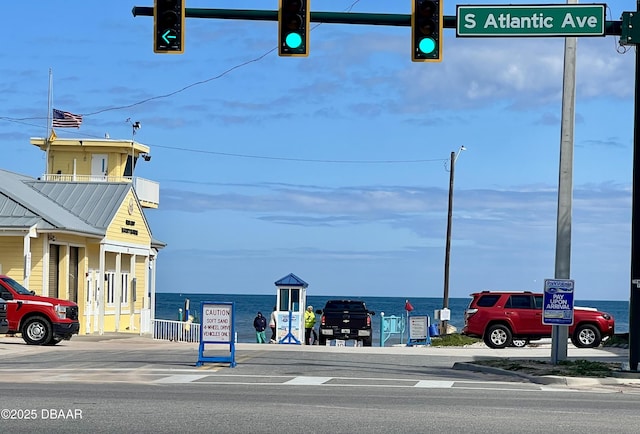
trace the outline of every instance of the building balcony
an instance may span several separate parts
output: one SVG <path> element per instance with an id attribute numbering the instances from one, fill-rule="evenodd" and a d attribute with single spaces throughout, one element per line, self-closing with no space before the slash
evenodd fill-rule
<path id="1" fill-rule="evenodd" d="M 120 183 L 133 183 L 133 186 L 141 205 L 146 208 L 152 208 L 157 209 L 159 205 L 159 183 L 139 177 L 111 176 L 97 175 L 59 174 L 45 174 L 40 178 L 45 181 L 64 182 L 97 182 Z"/>

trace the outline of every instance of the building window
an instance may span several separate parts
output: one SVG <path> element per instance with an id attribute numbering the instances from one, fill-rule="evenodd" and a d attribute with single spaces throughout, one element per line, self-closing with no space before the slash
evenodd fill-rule
<path id="1" fill-rule="evenodd" d="M 115 272 L 106 272 L 105 275 L 105 280 L 107 300 L 107 305 L 113 306 L 115 302 L 115 284 L 114 286 L 115 278 Z"/>
<path id="2" fill-rule="evenodd" d="M 128 305 L 129 301 L 129 274 L 127 273 L 122 273 L 121 276 L 121 305 L 124 306 Z"/>

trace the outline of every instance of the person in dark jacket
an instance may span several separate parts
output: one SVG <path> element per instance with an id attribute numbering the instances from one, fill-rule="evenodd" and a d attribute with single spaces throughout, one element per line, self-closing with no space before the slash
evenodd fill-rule
<path id="1" fill-rule="evenodd" d="M 266 343 L 266 339 L 265 330 L 267 326 L 267 322 L 265 317 L 263 316 L 261 312 L 258 312 L 254 320 L 253 325 L 256 331 L 256 337 L 257 343 Z"/>

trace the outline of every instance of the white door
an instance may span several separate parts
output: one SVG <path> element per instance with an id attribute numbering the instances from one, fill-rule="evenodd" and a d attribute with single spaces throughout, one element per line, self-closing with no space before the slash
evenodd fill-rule
<path id="1" fill-rule="evenodd" d="M 93 154 L 91 164 L 91 181 L 106 181 L 108 173 L 108 154 Z"/>
<path id="2" fill-rule="evenodd" d="M 87 276 L 86 289 L 85 308 L 84 310 L 86 334 L 92 333 L 96 331 L 98 326 L 98 311 L 96 294 L 97 290 L 97 284 L 96 271 L 90 269 Z M 92 318 L 93 320 L 93 329 L 92 326 Z"/>
<path id="3" fill-rule="evenodd" d="M 104 302 L 102 295 L 101 288 L 99 284 L 98 278 L 99 274 L 97 271 L 94 271 L 93 284 L 93 302 L 94 324 L 94 332 L 100 332 L 100 304 Z"/>

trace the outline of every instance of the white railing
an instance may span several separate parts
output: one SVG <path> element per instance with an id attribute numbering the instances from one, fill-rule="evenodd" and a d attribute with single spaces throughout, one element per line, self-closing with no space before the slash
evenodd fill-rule
<path id="1" fill-rule="evenodd" d="M 45 181 L 77 182 L 108 182 L 131 183 L 132 179 L 131 177 L 119 176 L 95 175 L 66 174 L 65 174 L 45 174 L 40 178 Z"/>
<path id="2" fill-rule="evenodd" d="M 154 319 L 153 322 L 153 339 L 160 340 L 183 342 L 199 342 L 200 330 L 200 324 L 188 322 Z"/>
<path id="3" fill-rule="evenodd" d="M 70 182 L 100 182 L 123 183 L 133 183 L 134 188 L 140 201 L 157 208 L 159 204 L 159 183 L 143 178 L 137 177 L 117 176 L 95 175 L 63 174 L 42 174 L 41 179 L 45 181 Z"/>

